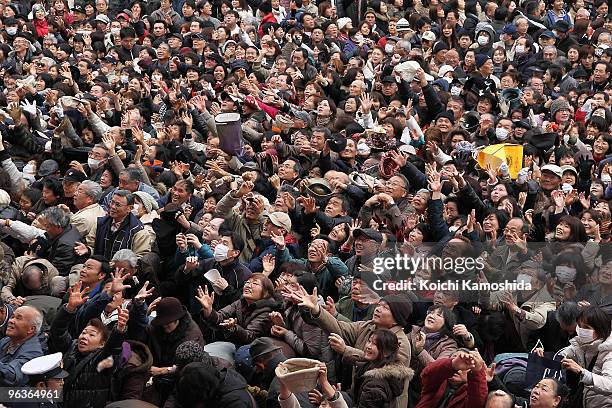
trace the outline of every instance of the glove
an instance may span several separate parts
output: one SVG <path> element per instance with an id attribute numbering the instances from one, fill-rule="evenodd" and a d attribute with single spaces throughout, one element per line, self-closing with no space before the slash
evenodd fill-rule
<path id="1" fill-rule="evenodd" d="M 592 172 L 592 168 L 595 163 L 594 160 L 591 159 L 587 157 L 581 157 L 578 161 L 578 168 L 579 178 L 583 180 L 590 180 L 591 178 Z"/>
<path id="2" fill-rule="evenodd" d="M 31 116 L 36 116 L 37 110 L 36 101 L 30 103 L 26 100 L 21 103 L 21 107 L 23 111 L 27 112 Z"/>
<path id="3" fill-rule="evenodd" d="M 499 170 L 501 173 L 503 178 L 508 178 L 510 177 L 509 168 L 506 162 L 502 162 L 499 168 Z"/>
<path id="4" fill-rule="evenodd" d="M 529 173 L 529 168 L 522 168 L 519 172 L 517 178 L 516 183 L 520 185 L 524 184 L 527 180 Z"/>

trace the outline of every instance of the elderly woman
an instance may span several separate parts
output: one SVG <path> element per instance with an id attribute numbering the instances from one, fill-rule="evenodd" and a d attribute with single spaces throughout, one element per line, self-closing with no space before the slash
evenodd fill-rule
<path id="1" fill-rule="evenodd" d="M 228 341 L 238 345 L 245 345 L 260 337 L 267 336 L 273 326 L 269 314 L 279 306 L 273 297 L 274 293 L 273 283 L 263 273 L 255 273 L 245 282 L 242 297 L 219 311 L 213 309 L 215 293 L 208 293 L 208 287 L 199 287 L 196 298 L 202 306 L 201 317 L 205 323 L 222 329 Z"/>
<path id="2" fill-rule="evenodd" d="M 127 328 L 129 314 L 126 309 L 119 309 L 117 324 L 111 333 L 99 319 L 91 319 L 77 338 L 73 340 L 69 332 L 69 327 L 76 315 L 77 309 L 83 305 L 87 299 L 84 295 L 86 290 L 80 291 L 80 285 L 76 284 L 70 289 L 69 300 L 67 304 L 59 308 L 58 313 L 51 326 L 49 341 L 51 350 L 63 352 L 63 368 L 71 375 L 65 380 L 63 396 L 66 406 L 78 406 L 87 402 L 88 406 L 99 408 L 104 407 L 111 398 L 111 382 L 113 377 L 112 362 L 109 367 L 101 363 L 108 357 L 118 356 L 122 351 L 122 344 Z"/>

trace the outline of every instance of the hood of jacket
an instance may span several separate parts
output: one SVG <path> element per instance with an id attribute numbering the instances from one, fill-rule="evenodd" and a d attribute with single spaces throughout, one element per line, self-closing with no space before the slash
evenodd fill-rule
<path id="1" fill-rule="evenodd" d="M 387 381 L 393 393 L 393 396 L 396 397 L 402 394 L 405 381 L 410 381 L 414 376 L 414 370 L 404 364 L 398 363 L 392 363 L 379 368 L 372 369 L 367 371 L 363 374 L 365 379 L 382 380 Z"/>

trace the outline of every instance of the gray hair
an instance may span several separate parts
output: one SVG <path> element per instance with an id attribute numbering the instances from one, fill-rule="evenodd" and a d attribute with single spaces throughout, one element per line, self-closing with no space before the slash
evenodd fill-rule
<path id="1" fill-rule="evenodd" d="M 121 249 L 115 253 L 112 259 L 112 261 L 127 261 L 133 269 L 136 267 L 138 262 L 138 258 L 137 256 L 132 250 L 128 249 Z"/>
<path id="2" fill-rule="evenodd" d="M 399 48 L 409 51 L 411 51 L 411 44 L 409 40 L 401 39 L 398 43 Z"/>
<path id="3" fill-rule="evenodd" d="M 136 168 L 132 168 L 130 167 L 122 170 L 121 173 L 127 175 L 131 182 L 132 181 L 136 181 L 141 182 L 142 180 L 142 174 L 140 170 Z"/>
<path id="4" fill-rule="evenodd" d="M 70 219 L 69 215 L 65 211 L 58 207 L 54 206 L 46 209 L 40 214 L 45 220 L 49 224 L 56 227 L 62 228 L 64 229 L 68 227 L 70 223 Z"/>
<path id="5" fill-rule="evenodd" d="M 558 53 L 558 51 L 556 47 L 552 45 L 548 45 L 543 47 L 543 52 L 554 52 L 555 55 L 559 54 Z"/>
<path id="6" fill-rule="evenodd" d="M 31 324 L 35 326 L 36 332 L 36 334 L 39 334 L 41 330 L 43 322 L 43 315 L 41 311 L 34 307 L 32 307 L 35 311 L 36 312 L 31 322 Z"/>
<path id="7" fill-rule="evenodd" d="M 100 199 L 103 193 L 102 187 L 96 182 L 91 180 L 84 180 L 80 185 L 86 188 L 85 194 L 94 200 L 94 202 L 98 202 Z"/>
<path id="8" fill-rule="evenodd" d="M 133 205 L 134 203 L 134 195 L 130 192 L 127 190 L 117 190 L 114 194 L 115 196 L 122 197 L 126 198 L 127 202 L 127 205 Z"/>

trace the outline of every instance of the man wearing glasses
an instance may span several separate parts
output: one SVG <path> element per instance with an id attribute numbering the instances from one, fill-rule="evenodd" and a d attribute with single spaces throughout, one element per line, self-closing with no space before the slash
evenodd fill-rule
<path id="1" fill-rule="evenodd" d="M 122 249 L 130 249 L 139 257 L 151 251 L 151 238 L 148 232 L 144 229 L 143 225 L 137 217 L 131 212 L 134 202 L 134 197 L 128 190 L 117 190 L 110 202 L 108 215 L 103 217 L 98 218 L 96 233 L 95 244 L 93 249 L 81 243 L 75 244 L 75 252 L 79 255 L 101 255 L 108 259 L 112 259 L 115 253 Z"/>

